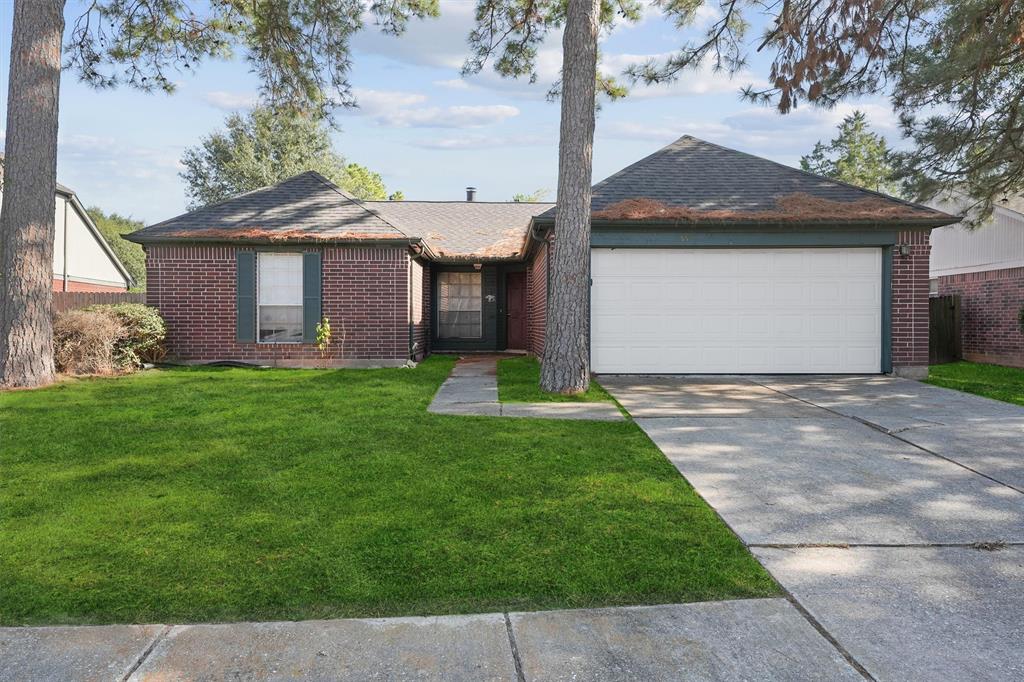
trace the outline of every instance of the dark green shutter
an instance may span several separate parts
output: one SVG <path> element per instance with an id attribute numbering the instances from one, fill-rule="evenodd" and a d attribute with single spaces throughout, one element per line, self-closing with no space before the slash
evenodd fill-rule
<path id="1" fill-rule="evenodd" d="M 256 314 L 256 253 L 251 251 L 236 251 L 236 338 L 238 342 L 251 343 L 255 341 Z"/>
<path id="2" fill-rule="evenodd" d="M 307 343 L 314 343 L 316 339 L 316 326 L 321 322 L 321 254 L 317 252 L 305 252 L 303 256 L 303 341 Z"/>

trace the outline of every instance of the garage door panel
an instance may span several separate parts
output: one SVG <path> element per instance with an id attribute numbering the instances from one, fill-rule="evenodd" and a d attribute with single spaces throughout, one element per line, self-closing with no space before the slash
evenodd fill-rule
<path id="1" fill-rule="evenodd" d="M 795 308 L 807 305 L 809 300 L 808 283 L 804 281 L 790 279 L 790 276 L 783 280 L 774 280 L 769 283 L 772 293 L 772 303 L 776 306 L 782 308 L 786 307 Z"/>
<path id="2" fill-rule="evenodd" d="M 844 282 L 833 280 L 827 280 L 819 283 L 815 286 L 808 289 L 807 295 L 808 299 L 808 304 L 814 306 L 832 306 L 844 304 L 845 292 Z"/>
<path id="3" fill-rule="evenodd" d="M 712 280 L 709 281 L 704 281 L 700 289 L 700 297 L 702 305 L 722 305 L 734 303 L 736 300 L 736 281 Z"/>
<path id="4" fill-rule="evenodd" d="M 594 370 L 600 372 L 681 373 L 725 373 L 820 372 L 873 373 L 881 370 L 881 249 L 594 249 L 592 265 L 592 353 Z"/>

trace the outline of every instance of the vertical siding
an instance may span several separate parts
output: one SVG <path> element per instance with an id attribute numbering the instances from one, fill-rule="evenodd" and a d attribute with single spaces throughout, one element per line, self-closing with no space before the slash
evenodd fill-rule
<path id="1" fill-rule="evenodd" d="M 960 273 L 1004 269 L 1024 266 L 1024 215 L 997 207 L 993 217 L 980 227 L 972 231 L 958 224 L 933 230 L 931 239 L 932 247 L 930 263 L 931 278 Z M 956 206 L 945 206 L 944 210 L 957 213 Z"/>

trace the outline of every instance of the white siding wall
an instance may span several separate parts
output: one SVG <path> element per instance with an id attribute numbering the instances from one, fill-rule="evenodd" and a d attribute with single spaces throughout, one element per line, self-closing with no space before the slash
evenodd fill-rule
<path id="1" fill-rule="evenodd" d="M 118 269 L 96 237 L 88 227 L 70 199 L 58 193 L 55 198 L 55 235 L 53 257 L 53 272 L 55 278 L 63 278 L 65 270 L 65 253 L 67 258 L 67 276 L 72 280 L 109 286 L 128 287 L 128 282 Z M 0 204 L 2 204 L 2 193 L 0 193 Z"/>
<path id="2" fill-rule="evenodd" d="M 62 212 L 61 203 L 67 202 L 67 241 L 68 275 L 70 279 L 81 281 L 119 286 L 127 286 L 126 280 L 114 264 L 97 238 L 87 226 L 75 207 L 63 197 L 58 197 L 58 211 Z M 63 216 L 58 216 L 57 224 L 62 224 Z"/>
<path id="3" fill-rule="evenodd" d="M 936 277 L 961 273 L 1004 269 L 1024 266 L 1024 215 L 998 206 L 992 218 L 982 226 L 972 231 L 958 225 L 937 228 L 931 232 L 930 277 Z M 929 205 L 954 214 L 959 212 L 958 206 L 950 202 L 934 202 Z"/>

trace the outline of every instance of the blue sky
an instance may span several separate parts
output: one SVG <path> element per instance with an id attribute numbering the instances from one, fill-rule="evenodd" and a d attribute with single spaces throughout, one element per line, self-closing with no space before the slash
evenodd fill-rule
<path id="1" fill-rule="evenodd" d="M 514 193 L 546 188 L 552 201 L 556 184 L 559 109 L 544 96 L 560 65 L 560 34 L 553 34 L 540 51 L 538 83 L 505 80 L 490 71 L 464 81 L 459 75 L 474 8 L 472 0 L 442 0 L 442 17 L 413 24 L 402 38 L 383 36 L 371 24 L 355 38 L 351 80 L 361 107 L 338 114 L 341 130 L 333 135 L 336 148 L 349 159 L 381 172 L 390 190 L 401 189 L 409 199 L 462 199 L 466 185 L 477 186 L 479 200 L 509 200 Z M 197 74 L 180 74 L 175 95 L 147 94 L 125 88 L 98 92 L 78 82 L 74 73 L 65 73 L 62 81 L 58 167 L 59 180 L 75 189 L 86 204 L 124 213 L 149 223 L 180 214 L 185 208 L 184 186 L 178 175 L 183 150 L 220 125 L 228 112 L 252 106 L 258 84 L 243 60 L 205 63 Z M 634 88 L 626 100 L 605 104 L 599 114 L 595 141 L 594 176 L 597 181 L 686 133 L 792 165 L 821 138 L 832 138 L 836 124 L 856 107 L 866 111 L 875 129 L 896 143 L 896 122 L 884 98 L 868 98 L 827 111 L 804 106 L 784 117 L 769 109 L 743 102 L 738 95 L 741 86 L 764 79 L 770 63 L 765 56 L 753 55 L 747 71 L 732 79 L 708 69 L 687 73 L 674 85 Z M 646 56 L 668 53 L 681 43 L 681 33 L 651 10 L 639 24 L 620 27 L 602 42 L 603 69 L 611 74 Z M 0 0 L 0 96 L 6 109 L 12 0 Z M 68 0 L 67 17 L 69 23 L 82 11 L 83 0 Z M 714 20 L 713 8 L 701 13 L 701 22 Z"/>

